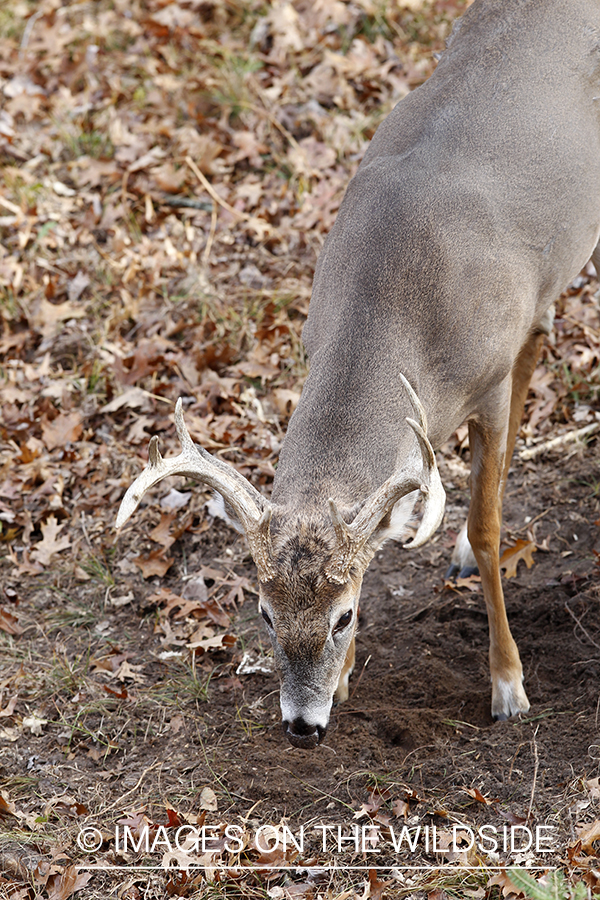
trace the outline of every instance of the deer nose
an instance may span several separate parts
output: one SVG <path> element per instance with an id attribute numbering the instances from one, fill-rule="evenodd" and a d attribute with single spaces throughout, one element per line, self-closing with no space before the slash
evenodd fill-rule
<path id="1" fill-rule="evenodd" d="M 295 747 L 306 749 L 312 749 L 322 742 L 326 733 L 326 728 L 319 725 L 307 723 L 302 717 L 297 717 L 291 722 L 284 720 L 282 724 L 284 732 L 291 744 Z"/>

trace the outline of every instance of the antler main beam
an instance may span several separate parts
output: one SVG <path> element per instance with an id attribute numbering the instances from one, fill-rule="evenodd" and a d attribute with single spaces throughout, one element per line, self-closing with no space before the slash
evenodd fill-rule
<path id="1" fill-rule="evenodd" d="M 158 449 L 158 437 L 152 437 L 149 446 L 149 462 L 143 471 L 128 489 L 123 499 L 117 516 L 116 527 L 121 528 L 137 508 L 144 494 L 165 477 L 172 475 L 181 475 L 199 480 L 220 493 L 227 504 L 231 507 L 245 531 L 253 558 L 257 566 L 260 581 L 265 582 L 271 580 L 275 574 L 272 561 L 270 534 L 269 528 L 272 510 L 268 501 L 255 489 L 251 483 L 232 466 L 214 457 L 203 448 L 194 444 L 183 419 L 183 407 L 181 397 L 177 402 L 175 410 L 175 424 L 182 451 L 178 456 L 165 460 Z"/>

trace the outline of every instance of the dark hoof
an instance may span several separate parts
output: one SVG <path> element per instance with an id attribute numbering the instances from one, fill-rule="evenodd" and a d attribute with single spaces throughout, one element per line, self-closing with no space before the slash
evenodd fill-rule
<path id="1" fill-rule="evenodd" d="M 282 725 L 285 735 L 293 746 L 302 749 L 314 749 L 324 738 L 327 730 L 318 725 L 311 725 L 307 723 L 301 718 L 297 718 L 293 722 L 283 721 Z"/>
<path id="2" fill-rule="evenodd" d="M 454 580 L 459 572 L 460 567 L 456 564 L 452 563 L 448 568 L 445 574 L 445 580 Z"/>
<path id="3" fill-rule="evenodd" d="M 510 717 L 503 713 L 501 713 L 497 715 L 493 715 L 493 717 L 494 721 L 499 722 L 508 721 L 509 718 Z"/>
<path id="4" fill-rule="evenodd" d="M 465 566 L 459 573 L 458 578 L 465 579 L 473 575 L 479 575 L 479 570 L 477 566 L 473 567 L 469 566 Z"/>

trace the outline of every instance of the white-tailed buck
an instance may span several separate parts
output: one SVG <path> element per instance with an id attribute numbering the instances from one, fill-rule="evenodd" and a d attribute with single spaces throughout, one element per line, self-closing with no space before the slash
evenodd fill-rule
<path id="1" fill-rule="evenodd" d="M 270 634 L 281 679 L 281 706 L 285 731 L 293 746 L 311 748 L 324 739 L 334 695 L 344 701 L 354 661 L 354 638 L 362 577 L 383 541 L 400 535 L 420 494 L 424 512 L 412 547 L 426 542 L 441 522 L 445 499 L 433 451 L 467 420 L 472 464 L 468 527 L 460 537 L 453 559 L 455 566 L 479 566 L 489 621 L 493 716 L 499 720 L 529 710 L 519 654 L 507 623 L 499 567 L 502 494 L 528 387 L 542 338 L 552 326 L 552 302 L 591 258 L 598 269 L 600 224 L 600 0 L 476 0 L 455 28 L 436 71 L 427 82 L 401 101 L 380 126 L 348 190 L 318 262 L 304 338 L 311 370 L 284 442 L 271 496 L 267 501 L 238 471 L 194 445 L 183 424 L 181 400 L 175 413 L 182 455 L 163 461 L 152 438 L 149 465 L 129 489 L 119 512 L 118 527 L 132 514 L 145 491 L 166 475 L 181 474 L 200 480 L 219 492 L 245 531 L 258 572 L 261 611 Z"/>

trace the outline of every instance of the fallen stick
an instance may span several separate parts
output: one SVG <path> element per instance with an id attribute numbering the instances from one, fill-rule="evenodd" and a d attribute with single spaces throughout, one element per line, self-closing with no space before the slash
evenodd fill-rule
<path id="1" fill-rule="evenodd" d="M 543 453 L 549 450 L 555 449 L 569 443 L 577 441 L 586 436 L 592 435 L 600 430 L 600 422 L 597 421 L 578 429 L 568 432 L 548 441 L 526 449 L 519 452 L 519 458 L 522 460 L 530 460 Z"/>

